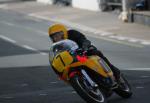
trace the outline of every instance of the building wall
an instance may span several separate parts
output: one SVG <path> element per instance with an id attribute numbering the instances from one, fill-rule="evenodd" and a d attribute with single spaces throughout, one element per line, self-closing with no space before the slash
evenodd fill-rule
<path id="1" fill-rule="evenodd" d="M 86 9 L 94 11 L 99 11 L 100 9 L 99 10 L 99 5 L 98 0 L 72 0 L 72 6 L 76 8 Z"/>
<path id="2" fill-rule="evenodd" d="M 134 7 L 136 4 L 137 3 L 142 0 L 127 0 L 128 4 L 128 7 L 129 9 Z M 150 10 L 150 0 L 146 0 L 147 4 L 147 7 L 146 8 Z"/>
<path id="3" fill-rule="evenodd" d="M 53 4 L 53 0 L 37 0 L 37 2 L 48 4 Z"/>
<path id="4" fill-rule="evenodd" d="M 107 9 L 107 2 L 113 1 L 111 2 L 116 2 L 121 1 L 119 0 L 38 0 L 36 1 L 48 4 L 56 4 L 57 2 L 60 3 L 64 3 L 69 1 L 69 3 L 67 4 L 72 5 L 72 7 L 84 9 L 95 11 L 101 11 L 105 10 L 106 7 Z M 135 4 L 141 0 L 125 0 L 127 4 L 126 3 L 126 7 L 128 10 L 135 7 Z M 148 7 L 150 11 L 150 0 L 147 0 L 149 6 Z M 124 0 L 121 0 L 122 1 Z"/>

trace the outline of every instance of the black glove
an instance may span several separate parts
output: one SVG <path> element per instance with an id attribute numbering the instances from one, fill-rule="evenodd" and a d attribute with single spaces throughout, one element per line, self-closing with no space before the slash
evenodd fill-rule
<path id="1" fill-rule="evenodd" d="M 83 48 L 80 48 L 75 51 L 78 55 L 84 55 L 85 51 L 86 52 Z"/>
<path id="2" fill-rule="evenodd" d="M 97 48 L 95 46 L 91 45 L 90 45 L 87 51 L 87 55 L 90 55 L 88 56 L 92 55 L 96 55 L 97 53 Z"/>
<path id="3" fill-rule="evenodd" d="M 91 45 L 91 42 L 89 40 L 85 39 L 82 44 L 82 47 L 86 52 Z"/>

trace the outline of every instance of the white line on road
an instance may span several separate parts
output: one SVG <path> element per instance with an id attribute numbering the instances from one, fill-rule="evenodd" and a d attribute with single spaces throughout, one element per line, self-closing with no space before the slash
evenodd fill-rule
<path id="1" fill-rule="evenodd" d="M 45 35 L 48 36 L 48 33 L 47 32 L 44 32 L 39 30 L 35 30 L 35 32 L 36 32 L 42 36 L 44 35 L 45 36 Z M 33 29 L 32 29 L 33 30 Z M 42 34 L 42 35 L 41 34 Z"/>
<path id="2" fill-rule="evenodd" d="M 126 68 L 122 70 L 131 70 L 144 71 L 150 71 L 150 68 Z"/>
<path id="3" fill-rule="evenodd" d="M 150 45 L 150 41 L 142 41 L 141 44 L 146 45 Z"/>
<path id="4" fill-rule="evenodd" d="M 55 84 L 59 82 L 57 82 L 51 82 L 51 84 Z"/>
<path id="5" fill-rule="evenodd" d="M 141 86 L 137 87 L 135 88 L 137 89 L 144 89 L 144 87 L 139 87 Z"/>
<path id="6" fill-rule="evenodd" d="M 48 55 L 48 53 L 44 52 L 40 52 L 41 55 Z"/>
<path id="7" fill-rule="evenodd" d="M 150 76 L 141 76 L 141 78 L 150 78 Z"/>
<path id="8" fill-rule="evenodd" d="M 0 21 L 3 23 L 9 26 L 15 26 L 15 24 L 5 21 Z"/>
<path id="9" fill-rule="evenodd" d="M 128 39 L 128 41 L 134 43 L 139 42 L 139 40 L 137 39 Z"/>
<path id="10" fill-rule="evenodd" d="M 43 96 L 49 95 L 45 93 L 42 93 L 38 95 Z"/>
<path id="11" fill-rule="evenodd" d="M 40 53 L 38 54 L 44 55 L 44 56 L 49 54 L 45 52 L 41 52 L 40 50 L 34 48 L 27 45 L 23 45 L 22 47 L 26 49 L 38 52 Z"/>
<path id="12" fill-rule="evenodd" d="M 75 94 L 76 94 L 76 91 L 73 91 L 70 93 Z"/>
<path id="13" fill-rule="evenodd" d="M 29 85 L 30 84 L 23 83 L 25 84 L 21 84 L 21 87 L 25 87 Z"/>
<path id="14" fill-rule="evenodd" d="M 114 35 L 112 33 L 106 32 L 101 33 L 103 32 L 99 32 L 99 35 L 102 36 L 107 36 Z M 96 34 L 96 33 L 95 32 L 95 34 Z"/>
<path id="15" fill-rule="evenodd" d="M 128 38 L 120 36 L 116 36 L 112 35 L 113 36 L 107 36 L 110 38 L 121 40 L 126 40 Z"/>
<path id="16" fill-rule="evenodd" d="M 12 43 L 16 43 L 16 41 L 12 39 L 2 35 L 0 35 L 0 39 L 1 38 L 7 41 Z"/>
<path id="17" fill-rule="evenodd" d="M 127 38 L 125 37 L 119 36 L 118 35 L 116 39 L 121 40 L 127 40 Z"/>
<path id="18" fill-rule="evenodd" d="M 97 37 L 93 35 L 92 36 L 90 35 L 88 36 L 99 38 L 103 40 L 109 41 L 114 43 L 121 44 L 128 46 L 134 47 L 143 48 L 143 45 L 137 44 L 133 44 L 129 42 L 121 41 L 114 39 L 112 39 L 107 37 L 103 37 L 101 36 Z"/>
<path id="19" fill-rule="evenodd" d="M 8 7 L 8 5 L 6 4 L 1 4 L 0 7 L 1 8 L 3 9 Z"/>
<path id="20" fill-rule="evenodd" d="M 39 52 L 41 51 L 27 45 L 22 45 L 23 48 L 34 51 L 38 52 L 42 55 L 48 55 L 48 53 L 44 52 Z M 0 38 L 14 44 L 18 43 L 16 41 L 10 38 L 3 35 L 0 35 Z"/>
<path id="21" fill-rule="evenodd" d="M 37 33 L 41 35 L 39 36 L 46 36 L 44 35 L 48 36 L 48 33 L 37 29 L 33 29 L 33 28 L 20 25 L 15 24 L 5 21 L 0 21 L 0 22 L 9 26 L 14 26 L 18 28 L 21 28 L 32 31 Z"/>
<path id="22" fill-rule="evenodd" d="M 26 49 L 34 51 L 38 51 L 38 50 L 27 45 L 23 45 L 22 47 L 26 48 Z"/>
<path id="23" fill-rule="evenodd" d="M 2 98 L 9 99 L 13 99 L 15 97 L 4 97 Z"/>

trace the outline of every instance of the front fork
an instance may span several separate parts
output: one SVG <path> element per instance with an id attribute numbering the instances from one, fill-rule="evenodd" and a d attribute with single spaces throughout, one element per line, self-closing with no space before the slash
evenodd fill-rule
<path id="1" fill-rule="evenodd" d="M 91 86 L 92 87 L 97 88 L 98 87 L 97 83 L 94 82 L 83 68 L 81 71 L 81 72 Z M 113 80 L 115 79 L 112 77 L 110 78 L 112 82 L 111 89 L 112 90 L 117 88 L 118 86 L 117 82 Z"/>
<path id="2" fill-rule="evenodd" d="M 89 76 L 84 69 L 81 69 L 81 72 L 86 79 L 92 87 L 98 87 L 98 86 Z"/>

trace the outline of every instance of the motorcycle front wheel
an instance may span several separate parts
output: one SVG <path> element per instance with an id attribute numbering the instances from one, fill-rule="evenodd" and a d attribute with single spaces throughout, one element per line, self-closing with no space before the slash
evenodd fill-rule
<path id="1" fill-rule="evenodd" d="M 98 86 L 94 87 L 91 86 L 84 76 L 80 76 L 77 74 L 73 76 L 70 80 L 70 82 L 75 91 L 88 103 L 106 103 L 106 98 L 105 96 Z"/>

